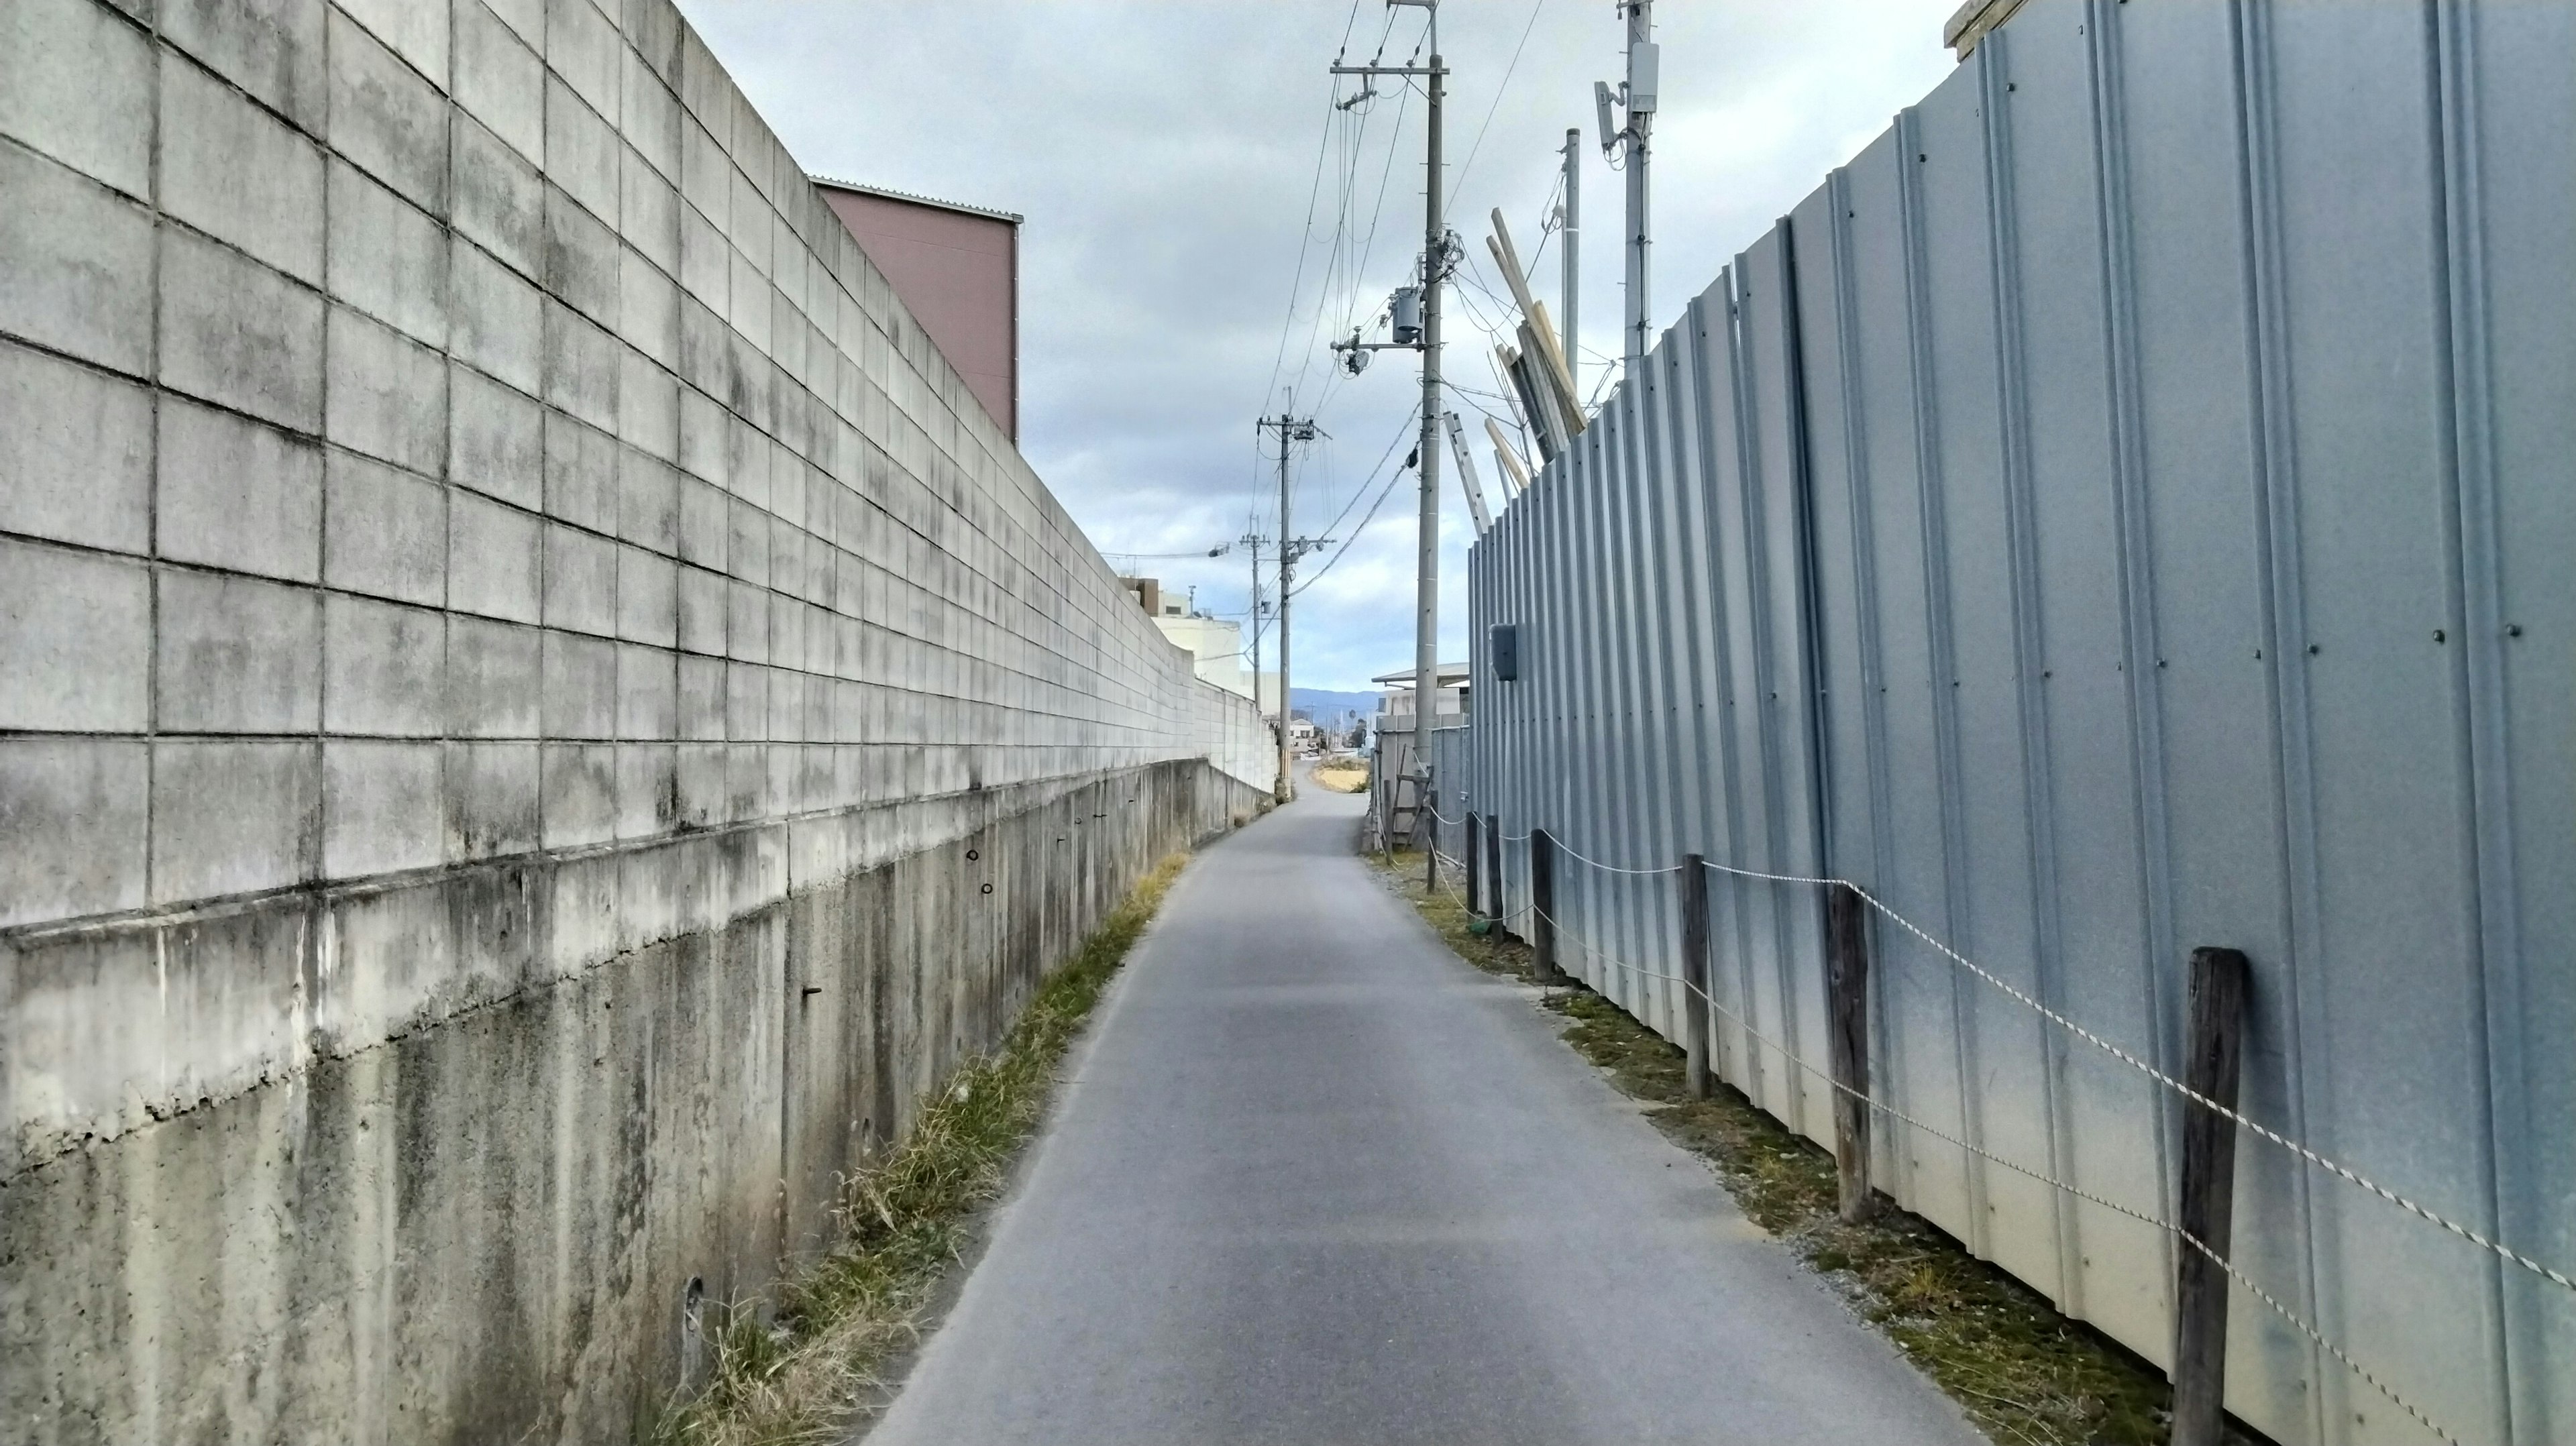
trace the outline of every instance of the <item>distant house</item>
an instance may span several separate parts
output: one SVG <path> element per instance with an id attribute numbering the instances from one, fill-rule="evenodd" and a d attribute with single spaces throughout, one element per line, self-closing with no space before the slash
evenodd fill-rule
<path id="1" fill-rule="evenodd" d="M 1181 598 L 1162 591 L 1158 578 L 1126 577 L 1120 580 L 1167 639 L 1193 653 L 1196 676 L 1240 696 L 1253 697 L 1255 681 L 1245 663 L 1241 626 L 1233 620 L 1218 618 L 1193 610 Z M 1276 674 L 1264 674 L 1263 703 L 1275 704 Z"/>
<path id="2" fill-rule="evenodd" d="M 1372 678 L 1384 689 L 1375 725 L 1378 733 L 1408 733 L 1413 730 L 1416 710 L 1413 670 L 1408 669 Z M 1440 664 L 1436 676 L 1436 694 L 1432 725 L 1436 729 L 1465 723 L 1471 704 L 1469 665 L 1464 661 Z"/>

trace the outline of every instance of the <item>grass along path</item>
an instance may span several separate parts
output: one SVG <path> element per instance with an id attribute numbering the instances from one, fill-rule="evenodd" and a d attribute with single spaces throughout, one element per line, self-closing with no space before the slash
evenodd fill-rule
<path id="1" fill-rule="evenodd" d="M 1562 1036 L 1627 1094 L 1648 1103 L 1645 1113 L 1671 1140 L 1705 1159 L 1747 1215 L 1821 1275 L 1995 1440 L 2015 1446 L 2160 1446 L 2168 1439 L 2170 1388 L 2160 1371 L 2088 1326 L 2059 1315 L 2046 1299 L 1995 1267 L 1973 1257 L 1948 1234 L 1881 1197 L 1878 1219 L 1855 1227 L 1839 1221 L 1834 1158 L 1721 1083 L 1709 1101 L 1688 1099 L 1683 1053 L 1598 993 L 1577 984 L 1545 992 L 1541 1005 L 1569 1020 Z M 1527 979 L 1532 950 L 1500 932 L 1474 933 L 1461 897 L 1447 889 L 1426 891 L 1420 854 L 1368 855 L 1394 890 L 1408 899 L 1461 958 L 1487 972 Z"/>
<path id="2" fill-rule="evenodd" d="M 649 1436 L 656 1446 L 792 1446 L 838 1440 L 883 1392 L 874 1370 L 891 1355 L 918 1342 L 920 1317 L 971 1240 L 977 1212 L 1000 1196 L 1021 1148 L 1046 1116 L 1060 1062 L 1188 858 L 1174 852 L 1143 878 L 1069 963 L 1048 976 L 999 1049 L 960 1065 L 902 1143 L 846 1187 L 839 1211 L 847 1233 L 838 1248 L 782 1284 L 773 1325 L 744 1306 L 714 1338 L 718 1358 L 708 1386 L 694 1401 L 674 1404 Z"/>

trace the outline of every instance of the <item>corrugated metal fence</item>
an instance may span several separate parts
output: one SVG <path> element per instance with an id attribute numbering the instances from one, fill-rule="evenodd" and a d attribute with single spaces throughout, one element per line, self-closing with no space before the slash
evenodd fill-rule
<path id="1" fill-rule="evenodd" d="M 2477 4 L 2038 0 L 1717 278 L 1579 439 L 1473 550 L 1473 729 L 1442 744 L 1441 807 L 1499 817 L 1509 912 L 1526 919 L 1529 829 L 1558 838 L 1567 966 L 1669 1036 L 1682 1018 L 1674 861 L 1691 850 L 1738 871 L 1853 880 L 1877 899 L 1871 1054 L 1881 1103 L 1874 1176 L 1902 1202 L 2153 1361 L 2169 1359 L 2177 1096 L 2136 1064 L 2179 1073 L 2183 966 L 2194 945 L 2239 947 L 2255 964 L 2245 1115 L 2411 1201 L 2411 1211 L 2276 1142 L 2239 1132 L 2229 1406 L 2279 1441 L 2576 1441 L 2576 1292 L 2544 1270 L 2576 1267 L 2576 346 L 2576 5 L 2519 0 Z M 1826 1061 L 1820 888 L 1722 872 L 1713 877 L 1715 1054 L 1720 1074 L 1801 1132 L 1831 1141 L 1831 1086 L 1793 1061 Z M 1519 627 L 1519 679 L 1490 676 L 1490 626 Z"/>

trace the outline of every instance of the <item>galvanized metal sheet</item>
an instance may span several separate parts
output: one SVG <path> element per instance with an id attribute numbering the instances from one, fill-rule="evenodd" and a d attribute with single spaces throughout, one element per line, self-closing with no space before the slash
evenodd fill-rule
<path id="1" fill-rule="evenodd" d="M 2542 3 L 2366 8 L 2039 0 L 1716 280 L 1569 453 L 1548 468 L 1473 555 L 1476 616 L 1524 623 L 1525 681 L 1484 690 L 1462 782 L 1479 804 L 1607 863 L 1656 868 L 1689 849 L 1745 869 L 1845 875 L 2029 995 L 2147 1059 L 2174 1060 L 2188 948 L 2229 943 L 2257 964 L 2244 1108 L 2469 1225 L 2560 1264 L 2576 1258 L 2576 972 L 2561 967 L 2576 931 L 2576 650 L 2576 487 L 2576 186 L 2576 9 Z M 1875 942 L 1873 1081 L 1890 1104 L 2069 1188 L 1992 1166 L 1919 1134 L 1882 1134 L 1877 1163 L 1898 1197 L 2150 1358 L 2164 1356 L 2171 1238 L 2072 1192 L 2168 1210 L 2173 1098 L 1893 927 Z M 2576 1296 L 2262 1143 L 2240 1147 L 2236 1261 L 2268 1290 L 2465 1439 L 2559 1439 L 2576 1425 Z M 1821 937 L 1812 888 L 1718 879 L 1711 995 L 1762 1033 L 1823 1059 Z M 2282 1441 L 2416 1440 L 2420 1426 L 2242 1291 L 2231 1330 L 2230 1408 Z M 1670 1035 L 1681 1031 L 1670 882 L 1566 864 L 1559 896 L 1567 927 L 1634 971 L 1568 948 L 1567 965 Z M 1720 1024 L 1718 1069 L 1794 1127 L 1827 1138 L 1824 1094 L 1744 1031 Z M 1527 908 L 1526 849 L 1506 848 L 1506 907 Z"/>

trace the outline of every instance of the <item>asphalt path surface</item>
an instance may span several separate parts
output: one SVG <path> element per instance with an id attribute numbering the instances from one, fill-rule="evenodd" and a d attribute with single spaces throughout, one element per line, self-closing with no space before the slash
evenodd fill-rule
<path id="1" fill-rule="evenodd" d="M 1563 1021 L 1534 1007 L 1531 991 L 1467 967 L 1352 854 L 1361 800 L 1307 785 L 1299 802 L 1212 846 L 1186 870 L 1114 989 L 989 1245 L 869 1445 L 1386 1446 L 1390 1443 L 1973 1443 L 1981 1440 L 1956 1409 L 1736 1209 L 1704 1165 L 1667 1141 L 1556 1035 Z"/>

